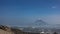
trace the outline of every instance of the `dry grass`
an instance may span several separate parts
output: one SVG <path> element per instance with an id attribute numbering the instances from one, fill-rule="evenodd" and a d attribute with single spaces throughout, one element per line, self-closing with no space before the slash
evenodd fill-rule
<path id="1" fill-rule="evenodd" d="M 1 29 L 0 30 L 0 34 L 15 34 L 11 31 L 5 31 Z"/>

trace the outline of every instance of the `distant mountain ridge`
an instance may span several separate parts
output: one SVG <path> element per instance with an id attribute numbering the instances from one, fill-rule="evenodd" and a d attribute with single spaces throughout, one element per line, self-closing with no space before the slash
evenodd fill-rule
<path id="1" fill-rule="evenodd" d="M 38 25 L 43 25 L 41 26 L 45 25 L 49 25 L 47 23 L 42 20 L 39 20 L 35 21 L 35 24 Z"/>
<path id="2" fill-rule="evenodd" d="M 29 25 L 36 27 L 34 26 L 39 27 L 50 25 L 44 21 L 40 19 L 41 20 L 37 20 L 33 23 Z"/>
<path id="3" fill-rule="evenodd" d="M 39 27 L 50 28 L 60 28 L 60 25 L 56 24 L 50 24 L 41 19 L 37 20 L 33 23 L 31 23 L 30 22 L 29 27 L 31 26 L 32 27 Z"/>

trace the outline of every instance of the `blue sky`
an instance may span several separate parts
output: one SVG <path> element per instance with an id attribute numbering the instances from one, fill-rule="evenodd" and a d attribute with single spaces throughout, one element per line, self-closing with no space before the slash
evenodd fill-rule
<path id="1" fill-rule="evenodd" d="M 4 24 L 17 25 L 24 24 L 27 23 L 25 24 L 30 23 L 31 23 L 40 18 L 49 23 L 53 23 L 51 22 L 55 23 L 58 22 L 59 24 L 60 20 L 59 22 L 60 18 L 60 0 L 0 0 L 0 16 L 1 18 L 0 19 L 2 19 L 3 23 L 0 24 Z M 47 20 L 47 18 L 48 18 L 48 19 Z M 13 21 L 13 22 L 12 23 L 12 21 Z M 5 22 L 6 22 L 7 23 L 5 23 Z M 8 24 L 8 22 L 9 22 L 9 23 Z M 17 23 L 18 24 L 16 24 L 16 23 Z"/>

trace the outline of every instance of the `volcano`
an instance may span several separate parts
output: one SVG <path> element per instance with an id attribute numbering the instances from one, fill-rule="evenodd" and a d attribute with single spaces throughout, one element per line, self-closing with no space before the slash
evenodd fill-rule
<path id="1" fill-rule="evenodd" d="M 36 22 L 35 20 L 35 25 L 41 25 L 39 26 L 47 25 L 47 23 L 42 20 L 37 20 Z"/>
<path id="2" fill-rule="evenodd" d="M 48 25 L 50 25 L 44 21 L 40 19 L 41 20 L 36 20 L 35 22 L 30 25 L 40 27 L 44 26 L 44 27 Z"/>

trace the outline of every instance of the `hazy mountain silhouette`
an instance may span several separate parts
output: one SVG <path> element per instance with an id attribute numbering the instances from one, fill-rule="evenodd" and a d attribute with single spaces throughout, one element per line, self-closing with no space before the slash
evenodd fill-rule
<path id="1" fill-rule="evenodd" d="M 31 26 L 35 26 L 39 27 L 40 25 L 40 27 L 50 25 L 44 21 L 40 19 L 41 20 L 36 20 L 35 22 L 31 24 Z"/>
<path id="2" fill-rule="evenodd" d="M 47 23 L 42 20 L 37 20 L 36 22 L 35 20 L 35 25 L 41 25 L 39 26 L 47 25 Z"/>

